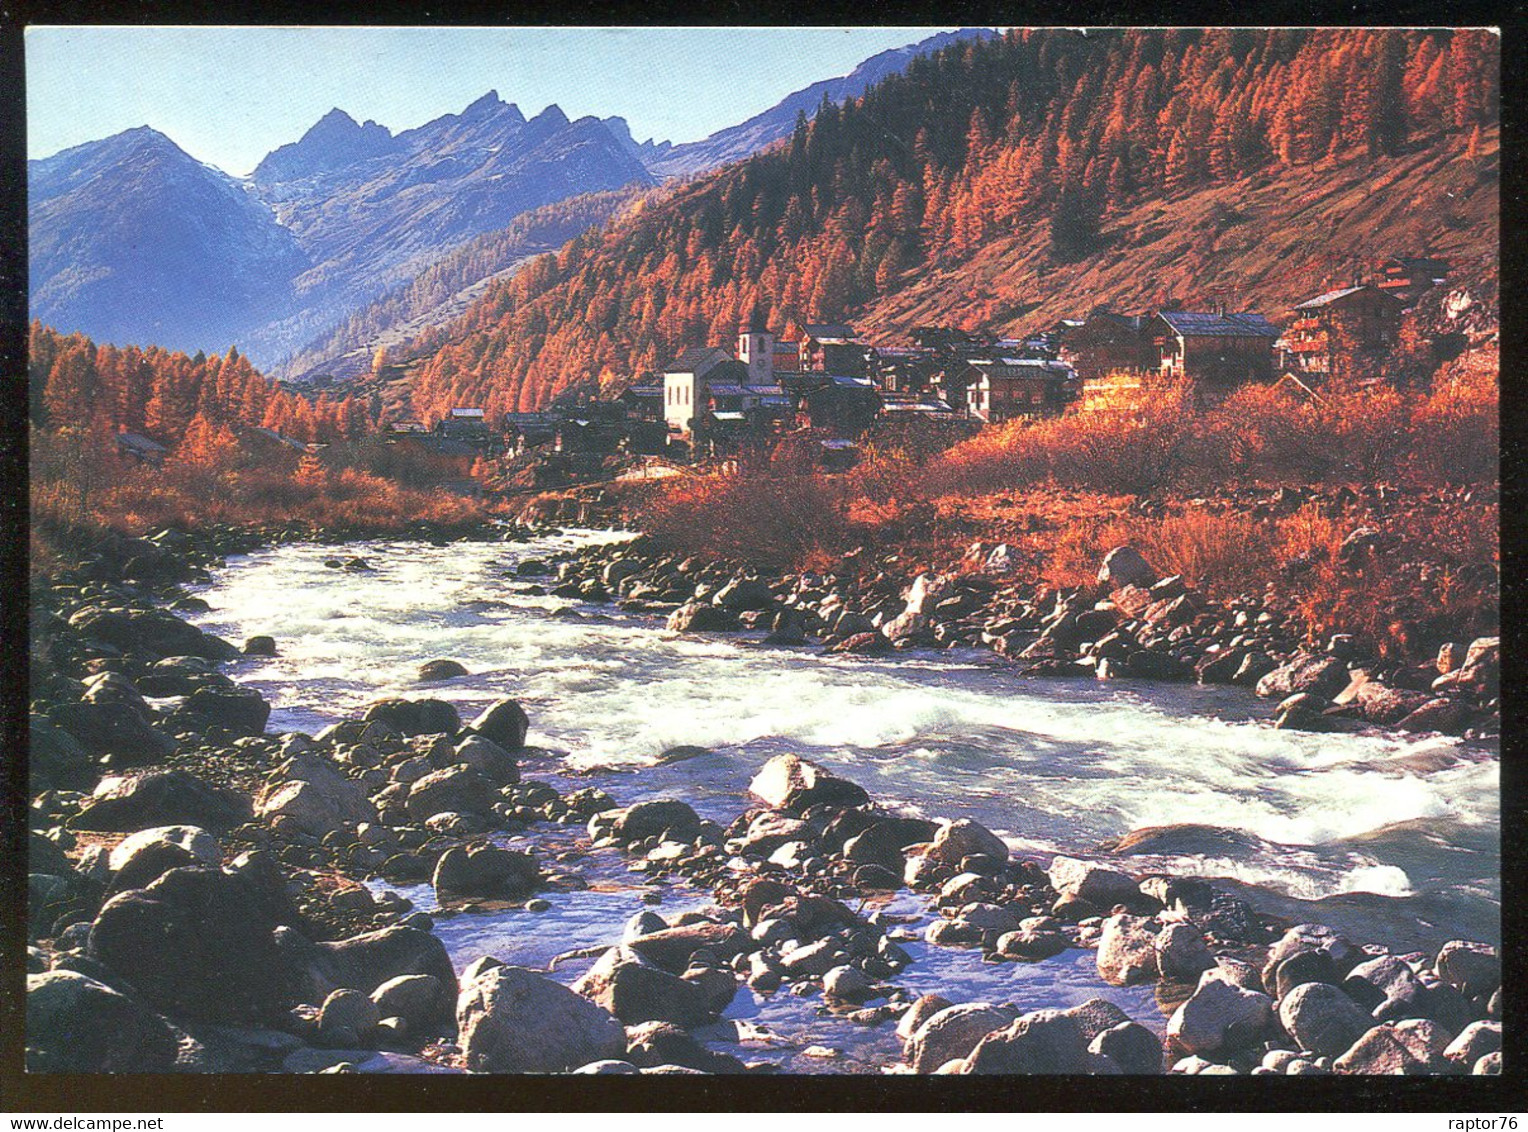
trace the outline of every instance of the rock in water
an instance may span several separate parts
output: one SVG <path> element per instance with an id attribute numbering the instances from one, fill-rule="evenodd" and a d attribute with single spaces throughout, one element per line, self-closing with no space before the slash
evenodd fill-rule
<path id="1" fill-rule="evenodd" d="M 520 967 L 498 965 L 463 984 L 457 1006 L 459 1041 L 469 1068 L 484 1073 L 551 1073 L 567 1071 L 597 1061 L 622 1058 L 627 1046 L 622 1024 L 605 1010 L 550 979 Z"/>
<path id="2" fill-rule="evenodd" d="M 363 715 L 365 721 L 381 721 L 406 736 L 433 734 L 455 735 L 460 729 L 460 719 L 455 707 L 444 701 L 429 699 L 416 700 L 388 699 L 371 705 Z"/>
<path id="3" fill-rule="evenodd" d="M 1355 1044 L 1372 1026 L 1374 1019 L 1337 987 L 1327 983 L 1306 983 L 1295 987 L 1280 1001 L 1278 1009 L 1279 1018 L 1285 1029 L 1302 1047 L 1322 1056 L 1339 1057 Z"/>
<path id="4" fill-rule="evenodd" d="M 173 1033 L 163 1020 L 131 999 L 97 981 L 77 972 L 57 970 L 26 977 L 26 1071 L 52 1073 L 168 1073 L 176 1058 L 176 1043 Z"/>
<path id="5" fill-rule="evenodd" d="M 418 679 L 421 683 L 441 681 L 458 677 L 469 675 L 468 670 L 460 663 L 454 660 L 446 659 L 434 659 L 423 664 L 419 670 Z"/>
<path id="6" fill-rule="evenodd" d="M 1014 1021 L 1015 1012 L 1012 1008 L 984 1003 L 967 1003 L 944 1008 L 928 1016 L 907 1041 L 906 1058 L 916 1074 L 932 1074 L 948 1061 L 966 1057 L 990 1034 Z"/>
<path id="7" fill-rule="evenodd" d="M 750 782 L 749 791 L 772 807 L 799 812 L 812 805 L 823 804 L 842 806 L 862 805 L 870 800 L 867 792 L 859 786 L 791 753 L 771 757 Z"/>
<path id="8" fill-rule="evenodd" d="M 529 724 L 528 717 L 521 705 L 513 699 L 503 699 L 492 704 L 473 720 L 470 726 L 472 731 L 510 751 L 518 750 L 524 747 Z"/>
<path id="9" fill-rule="evenodd" d="M 1169 1020 L 1167 1034 L 1170 1040 L 1190 1054 L 1213 1054 L 1221 1051 L 1232 1052 L 1243 1048 L 1259 1036 L 1271 1018 L 1273 1001 L 1269 996 L 1232 984 L 1218 968 L 1203 974 L 1193 995 L 1180 1005 Z"/>
<path id="10" fill-rule="evenodd" d="M 700 985 L 670 973 L 642 958 L 639 953 L 626 945 L 608 949 L 585 976 L 573 984 L 573 990 L 609 1012 L 626 1025 L 657 1021 L 688 1027 L 700 1024 L 713 1016 L 710 1000 Z"/>

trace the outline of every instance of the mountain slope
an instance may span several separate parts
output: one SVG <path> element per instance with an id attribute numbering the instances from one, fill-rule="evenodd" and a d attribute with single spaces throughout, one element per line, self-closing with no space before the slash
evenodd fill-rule
<path id="1" fill-rule="evenodd" d="M 554 250 L 586 230 L 604 223 L 647 191 L 633 184 L 623 189 L 576 196 L 520 214 L 505 228 L 471 239 L 406 282 L 396 286 L 347 316 L 343 321 L 299 350 L 282 367 L 291 380 L 301 381 L 322 374 L 343 379 L 366 371 L 378 350 L 394 347 L 460 315 L 494 281 L 508 275 L 537 256 Z"/>
<path id="2" fill-rule="evenodd" d="M 768 145 L 789 137 L 800 113 L 813 118 L 825 99 L 835 104 L 861 95 L 871 86 L 890 75 L 902 72 L 914 58 L 937 51 L 957 42 L 993 39 L 998 34 L 989 29 L 963 29 L 953 32 L 940 33 L 910 45 L 882 52 L 863 61 L 847 75 L 820 81 L 791 94 L 771 108 L 739 124 L 720 130 L 701 140 L 688 143 L 630 143 L 651 173 L 660 178 L 696 175 L 746 157 Z M 626 129 L 624 119 L 607 120 L 617 131 Z"/>
<path id="3" fill-rule="evenodd" d="M 568 388 L 615 384 L 698 342 L 728 340 L 756 308 L 777 328 L 790 322 L 860 320 L 883 336 L 929 319 L 1004 330 L 1116 303 L 1243 301 L 1281 314 L 1280 307 L 1389 254 L 1452 253 L 1467 276 L 1495 277 L 1497 40 L 1481 32 L 1321 31 L 1014 31 L 1000 41 L 960 45 L 916 61 L 843 108 L 827 107 L 802 137 L 693 183 L 603 232 L 589 234 L 491 289 L 451 327 L 416 344 L 416 406 L 422 413 L 465 401 L 503 410 L 537 408 Z"/>
<path id="4" fill-rule="evenodd" d="M 291 283 L 309 264 L 293 235 L 230 177 L 191 158 L 160 132 L 141 127 L 28 164 L 31 316 L 105 340 L 157 344 L 173 349 L 225 350 L 252 323 L 285 315 L 290 305 Z"/>

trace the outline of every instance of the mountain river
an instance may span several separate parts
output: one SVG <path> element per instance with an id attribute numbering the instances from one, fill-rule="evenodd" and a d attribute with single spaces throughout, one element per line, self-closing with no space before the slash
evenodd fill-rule
<path id="1" fill-rule="evenodd" d="M 1270 914 L 1325 923 L 1402 952 L 1461 937 L 1500 943 L 1498 751 L 1494 745 L 1395 733 L 1315 734 L 1272 729 L 1270 707 L 1243 688 L 1019 678 L 1004 660 L 970 649 L 871 659 L 761 646 L 761 634 L 679 635 L 665 631 L 662 618 L 526 592 L 545 579 L 516 577 L 516 563 L 626 535 L 569 530 L 524 543 L 367 541 L 345 548 L 290 544 L 234 558 L 200 594 L 212 607 L 197 623 L 235 642 L 261 632 L 278 640 L 279 657 L 239 659 L 229 672 L 273 703 L 270 731 L 315 731 L 385 696 L 430 696 L 454 702 L 465 720 L 500 696 L 516 697 L 531 716 L 531 743 L 551 753 L 526 763 L 524 775 L 567 789 L 596 785 L 621 803 L 675 796 L 725 825 L 747 805 L 747 782 L 769 756 L 791 749 L 863 785 L 879 803 L 928 817 L 972 817 L 1044 864 L 1056 852 L 1088 855 L 1130 831 L 1154 830 L 1118 867 L 1210 877 Z M 882 909 L 909 918 L 902 943 L 916 959 L 898 981 L 913 990 L 1039 1006 L 1064 1006 L 1101 994 L 1159 1030 L 1165 1021 L 1149 987 L 1118 989 L 1100 982 L 1088 951 L 1071 951 L 1039 964 L 983 964 L 980 953 L 922 944 L 927 901 L 903 891 Z M 438 919 L 436 929 L 459 968 L 484 952 L 533 967 L 570 948 L 615 941 L 648 884 L 609 851 L 593 854 L 589 890 L 553 894 L 551 912 L 466 913 Z M 744 987 L 712 1039 L 744 1057 L 764 1055 L 794 1071 L 855 1071 L 896 1059 L 892 1030 L 837 1024 L 818 1003 L 779 994 L 763 1000 Z M 459 660 L 473 675 L 426 686 L 415 682 L 419 665 L 435 657 Z M 706 904 L 707 893 L 674 885 L 662 894 L 664 914 Z M 374 570 L 353 574 L 322 565 L 337 554 L 364 556 Z M 678 744 L 706 747 L 708 754 L 664 764 L 658 756 Z M 435 908 L 427 885 L 400 889 L 426 911 Z M 588 967 L 585 961 L 557 968 L 566 982 Z"/>

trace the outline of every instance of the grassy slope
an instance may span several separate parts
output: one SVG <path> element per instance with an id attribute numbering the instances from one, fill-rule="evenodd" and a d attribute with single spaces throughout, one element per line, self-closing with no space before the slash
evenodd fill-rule
<path id="1" fill-rule="evenodd" d="M 1466 139 L 1454 134 L 1398 159 L 1356 157 L 1147 200 L 1103 222 L 1104 249 L 1094 256 L 1063 266 L 1048 266 L 1048 224 L 995 239 L 968 260 L 950 268 L 918 268 L 898 288 L 867 306 L 854 320 L 874 340 L 894 339 L 916 325 L 981 323 L 1010 333 L 1048 325 L 1060 318 L 1079 316 L 1100 303 L 1131 312 L 1175 297 L 1191 305 L 1221 299 L 1232 309 L 1255 308 L 1274 317 L 1327 285 L 1344 285 L 1353 271 L 1388 255 L 1430 252 L 1455 260 L 1458 281 L 1494 288 L 1498 241 L 1498 134 L 1494 128 L 1484 135 L 1479 158 L 1464 159 Z M 1217 224 L 1227 209 L 1246 219 Z"/>

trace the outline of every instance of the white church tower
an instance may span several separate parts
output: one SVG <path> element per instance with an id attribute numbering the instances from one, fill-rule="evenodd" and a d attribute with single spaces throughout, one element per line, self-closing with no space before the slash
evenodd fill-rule
<path id="1" fill-rule="evenodd" d="M 748 325 L 738 332 L 737 359 L 747 367 L 749 384 L 768 386 L 774 385 L 774 338 L 767 328 L 761 313 L 756 310 Z"/>

